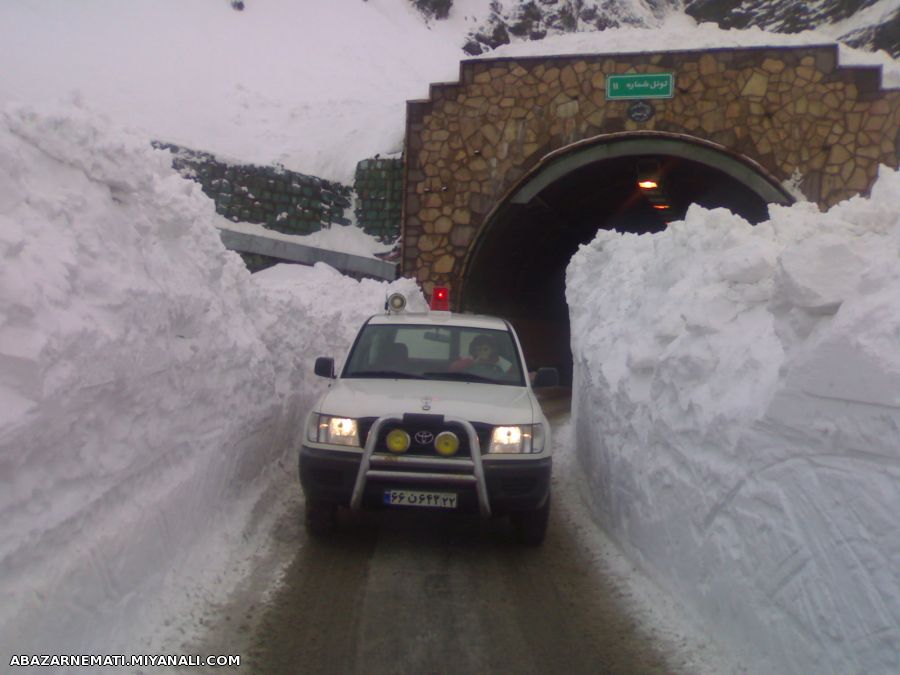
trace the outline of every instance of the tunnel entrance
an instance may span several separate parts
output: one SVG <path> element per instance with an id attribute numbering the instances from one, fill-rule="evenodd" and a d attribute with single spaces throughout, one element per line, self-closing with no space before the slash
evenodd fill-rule
<path id="1" fill-rule="evenodd" d="M 452 310 L 484 311 L 512 317 L 519 325 L 532 367 L 556 361 L 568 375 L 567 310 L 563 300 L 563 271 L 573 251 L 601 228 L 648 232 L 665 226 L 665 220 L 681 216 L 688 203 L 728 207 L 754 223 L 765 217 L 765 203 L 792 201 L 779 184 L 796 176 L 804 196 L 824 209 L 873 187 L 881 164 L 897 167 L 900 123 L 900 90 L 883 88 L 879 67 L 841 66 L 837 45 L 817 45 L 544 55 L 463 60 L 456 82 L 431 83 L 427 98 L 408 102 L 404 149 L 400 273 L 415 277 L 427 296 L 437 287 L 449 287 Z M 658 198 L 670 206 L 666 218 L 648 210 L 646 196 L 636 192 L 635 173 L 642 158 L 666 176 Z M 674 84 L 669 95 L 640 100 L 612 95 L 611 78 L 625 75 L 649 96 L 651 80 L 662 74 Z"/>
<path id="2" fill-rule="evenodd" d="M 559 368 L 563 383 L 571 383 L 572 365 L 569 337 L 569 318 L 565 295 L 565 272 L 569 261 L 580 245 L 589 243 L 601 228 L 639 234 L 663 231 L 669 222 L 683 219 L 691 203 L 708 208 L 724 207 L 753 224 L 766 220 L 768 203 L 790 203 L 791 197 L 759 167 L 748 160 L 705 143 L 660 135 L 649 138 L 641 135 L 631 138 L 610 138 L 566 148 L 549 157 L 524 178 L 490 214 L 467 262 L 460 302 L 463 311 L 505 316 L 516 326 L 531 369 L 549 364 Z M 652 181 L 641 188 L 637 183 L 642 180 Z"/>

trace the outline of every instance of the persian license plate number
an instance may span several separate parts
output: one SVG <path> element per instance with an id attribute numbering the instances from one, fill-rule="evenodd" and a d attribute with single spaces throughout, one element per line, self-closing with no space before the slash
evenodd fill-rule
<path id="1" fill-rule="evenodd" d="M 446 509 L 453 509 L 457 507 L 457 495 L 453 493 L 433 492 L 413 490 L 390 489 L 384 491 L 384 503 L 391 505 Z"/>

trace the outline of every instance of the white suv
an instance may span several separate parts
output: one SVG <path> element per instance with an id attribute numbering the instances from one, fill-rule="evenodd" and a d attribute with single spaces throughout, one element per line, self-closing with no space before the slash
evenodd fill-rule
<path id="1" fill-rule="evenodd" d="M 384 314 L 370 317 L 361 327 L 339 376 L 335 375 L 333 358 L 320 356 L 315 363 L 315 373 L 336 380 L 315 405 L 309 417 L 299 461 L 300 479 L 306 499 L 306 526 L 311 535 L 322 535 L 334 530 L 338 506 L 437 509 L 478 512 L 485 517 L 508 515 L 521 542 L 537 546 L 544 540 L 550 508 L 551 430 L 531 387 L 557 385 L 559 375 L 554 368 L 540 368 L 531 383 L 516 334 L 509 323 L 499 318 L 437 311 L 407 314 L 403 297 L 397 294 L 390 297 Z M 435 298 L 446 300 L 446 289 L 435 289 Z"/>

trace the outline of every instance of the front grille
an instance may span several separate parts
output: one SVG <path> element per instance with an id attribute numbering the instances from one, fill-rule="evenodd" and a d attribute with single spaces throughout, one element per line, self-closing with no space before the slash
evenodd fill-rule
<path id="1" fill-rule="evenodd" d="M 416 439 L 416 433 L 421 432 L 431 433 L 433 438 L 443 431 L 453 431 L 460 439 L 460 449 L 453 457 L 471 457 L 468 435 L 462 425 L 448 422 L 441 424 L 424 421 L 417 421 L 411 424 L 405 424 L 401 422 L 383 425 L 375 448 L 375 452 L 388 453 L 385 441 L 387 434 L 394 429 L 402 427 L 410 436 L 413 442 L 405 455 L 439 457 L 438 453 L 434 450 L 433 443 L 418 443 Z M 486 453 L 493 429 L 493 425 L 477 422 L 471 422 L 478 437 L 482 455 Z M 357 420 L 361 444 L 365 446 L 371 428 L 377 418 L 369 417 Z"/>

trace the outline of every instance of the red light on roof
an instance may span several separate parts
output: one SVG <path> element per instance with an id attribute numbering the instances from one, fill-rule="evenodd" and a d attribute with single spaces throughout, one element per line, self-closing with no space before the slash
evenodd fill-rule
<path id="1" fill-rule="evenodd" d="M 670 208 L 670 206 L 666 204 L 655 204 L 654 203 L 653 208 L 659 210 L 666 210 Z"/>
<path id="2" fill-rule="evenodd" d="M 434 311 L 449 311 L 449 289 L 446 287 L 435 287 L 433 291 L 430 308 Z"/>

